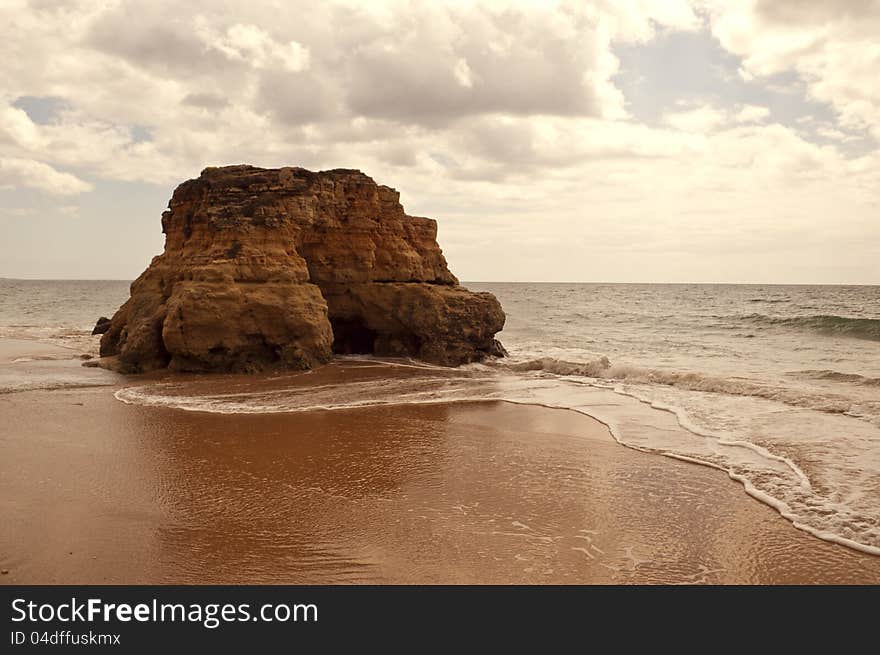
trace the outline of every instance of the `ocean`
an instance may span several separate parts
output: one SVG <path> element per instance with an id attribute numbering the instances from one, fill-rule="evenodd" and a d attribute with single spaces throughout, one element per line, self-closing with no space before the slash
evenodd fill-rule
<path id="1" fill-rule="evenodd" d="M 261 413 L 343 409 L 364 406 L 494 400 L 570 409 L 603 421 L 622 446 L 722 469 L 743 485 L 745 492 L 775 508 L 796 526 L 821 538 L 880 556 L 880 287 L 670 284 L 465 283 L 470 289 L 490 291 L 500 299 L 508 318 L 500 337 L 510 357 L 451 370 L 410 361 L 347 357 L 353 365 L 376 367 L 388 372 L 380 380 L 307 386 L 298 375 L 222 376 L 222 391 L 218 391 L 217 378 L 125 382 L 115 395 L 122 402 L 219 413 Z M 127 281 L 0 281 L 0 337 L 47 341 L 74 349 L 71 355 L 97 352 L 97 338 L 88 335 L 98 316 L 110 316 L 129 294 Z M 13 371 L 0 376 L 0 393 L 36 388 L 14 384 Z M 57 388 L 49 378 L 43 388 Z"/>

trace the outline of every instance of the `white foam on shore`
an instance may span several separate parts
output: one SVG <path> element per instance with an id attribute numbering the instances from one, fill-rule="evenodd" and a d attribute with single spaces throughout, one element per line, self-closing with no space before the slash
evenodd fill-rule
<path id="1" fill-rule="evenodd" d="M 90 330 L 85 330 L 67 326 L 0 325 L 0 339 L 51 345 L 79 353 L 98 354 L 100 335 L 92 335 Z"/>
<path id="2" fill-rule="evenodd" d="M 27 381 L 18 383 L 4 384 L 0 379 L 0 395 L 25 392 L 30 391 L 57 391 L 81 389 L 109 386 L 113 386 L 113 382 L 86 382 L 73 380 L 69 381 L 51 380 L 53 381 Z"/>
<path id="3" fill-rule="evenodd" d="M 508 365 L 502 363 L 498 364 L 514 371 L 541 371 L 562 376 L 579 376 L 614 381 L 624 381 L 631 384 L 662 385 L 690 391 L 696 391 L 767 399 L 793 406 L 829 413 L 845 414 L 851 411 L 854 402 L 848 394 L 828 392 L 819 394 L 796 388 L 789 388 L 747 380 L 725 378 L 697 372 L 670 371 L 627 365 L 613 365 L 605 356 L 584 362 L 572 362 L 550 357 L 532 359 Z M 877 386 L 876 380 L 855 375 L 859 384 Z M 829 375 L 824 379 L 837 379 Z"/>
<path id="4" fill-rule="evenodd" d="M 28 340 L 0 339 L 0 395 L 30 391 L 52 391 L 112 385 L 118 381 L 115 375 L 105 370 L 96 368 L 83 368 L 81 359 L 74 356 L 70 349 Z"/>

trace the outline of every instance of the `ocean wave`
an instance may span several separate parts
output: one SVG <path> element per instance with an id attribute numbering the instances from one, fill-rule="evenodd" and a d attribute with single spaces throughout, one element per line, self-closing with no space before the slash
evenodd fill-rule
<path id="1" fill-rule="evenodd" d="M 571 362 L 550 357 L 545 357 L 507 365 L 508 369 L 517 372 L 544 371 L 559 375 L 576 375 L 595 378 L 602 377 L 611 367 L 611 362 L 607 357 L 603 356 L 597 359 L 586 362 Z"/>
<path id="2" fill-rule="evenodd" d="M 98 354 L 98 347 L 100 340 L 100 335 L 92 335 L 91 331 L 67 326 L 7 325 L 0 325 L 0 338 L 46 343 L 94 355 Z"/>
<path id="3" fill-rule="evenodd" d="M 648 385 L 662 385 L 690 391 L 760 398 L 778 402 L 788 405 L 833 414 L 846 414 L 852 411 L 853 403 L 848 396 L 833 394 L 820 394 L 737 378 L 726 378 L 695 372 L 682 372 L 653 369 L 623 364 L 614 366 L 606 356 L 585 362 L 573 362 L 546 357 L 512 364 L 500 362 L 496 365 L 518 372 L 528 372 L 539 371 L 560 376 L 578 376 L 611 382 Z M 875 379 L 863 378 L 861 384 L 876 384 Z"/>
<path id="4" fill-rule="evenodd" d="M 810 331 L 831 336 L 843 336 L 860 339 L 880 341 L 880 319 L 846 317 L 826 314 L 790 317 L 774 317 L 756 313 L 743 316 L 742 320 L 754 324 Z"/>
<path id="5" fill-rule="evenodd" d="M 828 380 L 839 382 L 870 386 L 880 386 L 880 378 L 876 378 L 868 377 L 853 373 L 845 373 L 827 369 L 823 370 L 812 370 L 796 371 L 788 375 L 809 379 Z"/>

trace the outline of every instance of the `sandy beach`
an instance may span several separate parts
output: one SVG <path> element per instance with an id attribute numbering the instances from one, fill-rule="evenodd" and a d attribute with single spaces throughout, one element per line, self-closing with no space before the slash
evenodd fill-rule
<path id="1" fill-rule="evenodd" d="M 120 386 L 140 383 L 83 367 L 73 358 L 12 362 L 31 355 L 62 357 L 60 348 L 6 340 L 1 351 L 5 375 L 14 366 L 31 371 L 41 363 L 72 378 L 92 375 L 103 386 L 30 390 L 0 394 L 2 458 L 0 472 L 0 565 L 3 583 L 680 583 L 880 583 L 880 558 L 822 541 L 798 530 L 720 471 L 632 450 L 615 443 L 605 425 L 575 412 L 494 401 L 393 406 L 270 414 L 217 414 L 124 404 L 112 395 Z M 345 374 L 332 366 L 311 375 L 309 385 Z"/>

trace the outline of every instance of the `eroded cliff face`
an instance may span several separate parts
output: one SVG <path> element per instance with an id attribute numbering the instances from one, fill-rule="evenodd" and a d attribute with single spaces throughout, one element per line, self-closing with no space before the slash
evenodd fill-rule
<path id="1" fill-rule="evenodd" d="M 117 311 L 101 341 L 101 354 L 107 364 L 129 373 L 164 368 L 185 371 L 255 371 L 271 367 L 309 368 L 329 360 L 333 352 L 415 357 L 433 363 L 453 366 L 503 352 L 493 337 L 504 325 L 504 313 L 492 294 L 468 292 L 449 270 L 436 240 L 437 228 L 434 220 L 406 215 L 395 190 L 381 185 L 357 170 L 335 170 L 316 173 L 299 168 L 263 169 L 247 166 L 209 168 L 177 188 L 161 221 L 166 238 L 165 250 L 131 286 L 131 298 Z"/>

